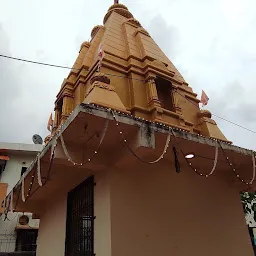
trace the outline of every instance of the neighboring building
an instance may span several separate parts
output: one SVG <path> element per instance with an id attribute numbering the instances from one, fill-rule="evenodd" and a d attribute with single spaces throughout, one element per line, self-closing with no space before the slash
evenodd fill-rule
<path id="1" fill-rule="evenodd" d="M 247 223 L 250 236 L 252 244 L 254 251 L 255 256 L 256 254 L 256 223 L 254 219 L 254 213 L 252 210 L 251 212 L 246 214 L 245 216 L 246 222 Z M 253 200 L 252 203 L 255 203 L 255 200 Z M 251 205 L 248 206 L 251 208 Z"/>
<path id="2" fill-rule="evenodd" d="M 249 234 L 250 234 L 251 241 L 253 248 L 255 256 L 256 254 L 256 228 L 254 227 L 249 227 L 248 225 Z"/>
<path id="3" fill-rule="evenodd" d="M 252 228 L 255 227 L 256 227 L 256 221 L 254 219 L 254 213 L 252 210 L 251 212 L 246 214 L 245 217 L 247 225 Z M 254 199 L 252 203 L 255 203 L 255 201 Z"/>
<path id="4" fill-rule="evenodd" d="M 18 212 L 31 212 L 41 218 L 37 244 L 37 256 L 94 256 L 118 256 L 165 255 L 186 256 L 190 255 L 203 256 L 207 255 L 252 256 L 253 251 L 248 230 L 244 218 L 239 192 L 247 189 L 250 183 L 251 190 L 255 191 L 256 185 L 253 179 L 252 160 L 254 152 L 234 146 L 224 136 L 207 110 L 200 110 L 197 96 L 172 63 L 137 20 L 133 16 L 125 5 L 114 3 L 104 17 L 104 25 L 92 28 L 91 41 L 83 43 L 73 69 L 63 83 L 55 103 L 55 114 L 53 132 L 46 140 L 47 144 L 28 170 L 8 195 L 4 206 L 5 210 L 12 210 L 12 204 Z M 104 51 L 102 63 L 99 63 L 99 52 L 98 48 Z M 189 155 L 191 159 L 184 158 Z"/>
<path id="5" fill-rule="evenodd" d="M 19 251 L 36 251 L 36 242 L 39 225 L 39 219 L 33 219 L 31 213 L 16 213 L 18 212 L 11 213 L 9 212 L 6 216 L 3 212 L 3 208 L 1 208 L 0 227 L 0 253 Z M 0 143 L 0 199 L 3 200 L 7 194 L 12 190 L 16 183 L 20 180 L 21 176 L 27 169 L 38 153 L 42 150 L 43 146 L 41 145 L 18 144 L 10 143 Z M 27 216 L 27 218 L 23 216 Z"/>

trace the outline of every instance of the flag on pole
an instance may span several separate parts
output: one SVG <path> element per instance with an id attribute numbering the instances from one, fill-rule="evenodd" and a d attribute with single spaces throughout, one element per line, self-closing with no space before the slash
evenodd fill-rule
<path id="1" fill-rule="evenodd" d="M 102 64 L 102 62 L 104 55 L 104 51 L 102 47 L 102 44 L 99 45 L 98 56 L 99 63 L 98 66 L 98 71 L 100 71 L 100 68 Z"/>
<path id="2" fill-rule="evenodd" d="M 205 90 L 202 90 L 201 99 L 201 101 L 200 102 L 205 106 L 208 104 L 209 98 L 204 91 Z"/>
<path id="3" fill-rule="evenodd" d="M 53 125 L 52 113 L 51 113 L 48 121 L 47 128 L 51 133 L 51 128 Z"/>

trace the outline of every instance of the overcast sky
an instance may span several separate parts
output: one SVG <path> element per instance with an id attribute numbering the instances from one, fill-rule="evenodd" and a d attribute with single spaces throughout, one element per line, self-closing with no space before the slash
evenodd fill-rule
<path id="1" fill-rule="evenodd" d="M 203 88 L 210 98 L 208 109 L 215 114 L 256 131 L 256 103 L 255 99 L 256 85 L 256 0 L 190 0 L 134 1 L 124 0 L 122 1 L 147 30 L 176 66 L 199 97 Z M 72 66 L 78 53 L 81 43 L 90 39 L 90 32 L 95 25 L 102 24 L 103 18 L 108 8 L 113 2 L 112 0 L 96 0 L 92 1 L 82 0 L 0 0 L 0 54 L 10 55 L 16 57 L 57 64 Z M 40 66 L 0 58 L 0 141 L 32 143 L 31 136 L 36 133 L 40 134 L 43 138 L 48 134 L 46 128 L 49 115 L 53 110 L 55 98 L 63 80 L 67 76 L 69 71 L 56 68 Z M 256 134 L 244 130 L 221 120 L 214 118 L 228 139 L 240 146 L 256 150 Z"/>

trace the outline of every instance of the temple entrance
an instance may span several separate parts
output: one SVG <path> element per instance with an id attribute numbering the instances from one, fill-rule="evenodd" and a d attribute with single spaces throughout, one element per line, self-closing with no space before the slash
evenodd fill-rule
<path id="1" fill-rule="evenodd" d="M 68 194 L 67 208 L 66 241 L 66 249 L 65 256 L 94 256 L 94 192 L 94 180 L 93 176 L 87 179 Z"/>
<path id="2" fill-rule="evenodd" d="M 166 109 L 170 111 L 175 111 L 173 99 L 173 91 L 171 82 L 162 78 L 158 77 L 157 77 L 155 81 L 156 85 L 157 92 L 158 98 L 161 104 L 162 108 Z"/>

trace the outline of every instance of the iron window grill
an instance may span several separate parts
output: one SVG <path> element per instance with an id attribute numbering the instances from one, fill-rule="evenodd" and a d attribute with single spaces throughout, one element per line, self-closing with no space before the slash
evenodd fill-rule
<path id="1" fill-rule="evenodd" d="M 67 209 L 67 217 L 66 240 L 66 256 L 94 256 L 94 180 L 93 175 L 87 179 L 81 184 L 70 192 L 69 192 L 68 196 Z"/>
<path id="2" fill-rule="evenodd" d="M 26 232 L 26 230 L 23 231 L 23 232 L 15 234 L 0 234 L 0 255 L 1 253 L 26 252 L 35 252 L 37 246 L 36 242 L 37 236 L 37 232 Z"/>

